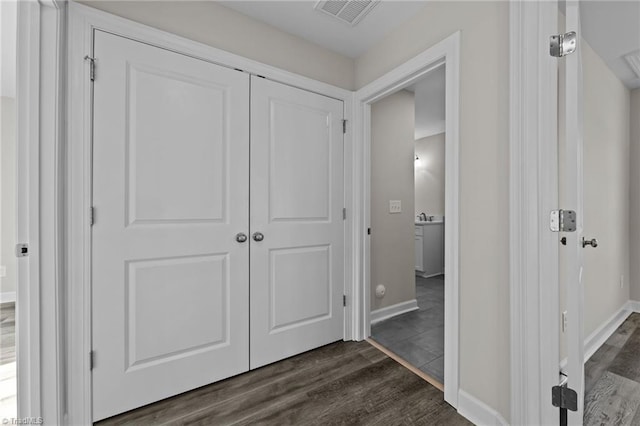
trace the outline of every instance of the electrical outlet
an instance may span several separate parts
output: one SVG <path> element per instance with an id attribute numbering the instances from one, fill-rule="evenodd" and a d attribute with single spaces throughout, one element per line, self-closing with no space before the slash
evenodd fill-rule
<path id="1" fill-rule="evenodd" d="M 389 203 L 389 213 L 402 213 L 401 202 L 400 200 L 390 200 Z"/>
<path id="2" fill-rule="evenodd" d="M 565 312 L 562 312 L 562 318 L 561 322 L 562 322 L 561 326 L 562 332 L 566 332 L 567 324 L 567 311 L 563 311 Z"/>

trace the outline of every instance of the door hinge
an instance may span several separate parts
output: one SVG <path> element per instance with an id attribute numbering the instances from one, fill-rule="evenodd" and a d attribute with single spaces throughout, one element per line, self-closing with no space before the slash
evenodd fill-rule
<path id="1" fill-rule="evenodd" d="M 343 220 L 346 220 L 347 216 L 347 209 L 345 208 L 343 208 L 342 211 Z"/>
<path id="2" fill-rule="evenodd" d="M 346 307 L 347 305 L 347 296 L 345 295 L 343 295 L 343 307 Z"/>
<path id="3" fill-rule="evenodd" d="M 573 31 L 558 35 L 552 35 L 550 38 L 550 55 L 557 58 L 563 57 L 575 52 L 577 45 L 577 33 Z"/>
<path id="4" fill-rule="evenodd" d="M 566 410 L 577 411 L 577 394 L 575 390 L 571 389 L 567 386 L 567 377 L 561 374 L 563 376 L 560 384 L 552 387 L 552 406 L 560 408 L 560 426 L 566 426 L 568 423 L 568 414 Z"/>
<path id="5" fill-rule="evenodd" d="M 91 81 L 95 81 L 95 64 L 96 60 L 95 58 L 88 55 L 87 54 L 84 58 L 84 59 L 89 61 L 90 63 L 90 79 Z"/>
<path id="6" fill-rule="evenodd" d="M 92 226 L 94 225 L 95 221 L 95 207 L 91 206 L 89 210 L 89 225 Z"/>
<path id="7" fill-rule="evenodd" d="M 343 134 L 346 134 L 347 132 L 347 120 L 345 119 L 342 120 L 343 130 Z"/>
<path id="8" fill-rule="evenodd" d="M 367 235 L 371 235 L 371 228 L 369 228 L 371 227 L 367 228 Z"/>
<path id="9" fill-rule="evenodd" d="M 29 255 L 29 248 L 28 243 L 21 243 L 16 245 L 16 257 L 25 257 Z"/>
<path id="10" fill-rule="evenodd" d="M 551 210 L 550 217 L 550 230 L 553 232 L 572 232 L 576 231 L 576 212 L 571 210 L 561 210 Z"/>
<path id="11" fill-rule="evenodd" d="M 89 352 L 89 369 L 92 370 L 94 369 L 95 363 L 95 350 L 94 352 L 93 350 Z"/>

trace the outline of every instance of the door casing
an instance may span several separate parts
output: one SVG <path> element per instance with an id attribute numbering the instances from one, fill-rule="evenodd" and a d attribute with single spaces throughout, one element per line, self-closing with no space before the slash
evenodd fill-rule
<path id="1" fill-rule="evenodd" d="M 359 339 L 370 337 L 370 239 L 366 229 L 370 227 L 371 125 L 371 105 L 382 98 L 412 84 L 436 68 L 446 64 L 446 77 L 445 108 L 446 112 L 445 135 L 445 210 L 446 224 L 445 247 L 445 369 L 444 398 L 453 408 L 458 408 L 459 380 L 459 294 L 458 290 L 459 270 L 459 86 L 460 43 L 461 32 L 456 32 L 388 73 L 355 92 L 354 107 L 357 126 L 353 168 L 359 171 L 358 179 L 354 181 L 354 200 L 357 204 L 357 222 L 354 227 L 354 236 L 359 247 L 358 253 L 360 257 L 353 262 L 360 277 L 353 282 L 353 293 L 357 302 L 357 327 L 354 338 Z"/>
<path id="2" fill-rule="evenodd" d="M 93 33 L 97 29 L 227 67 L 240 69 L 248 73 L 261 75 L 272 80 L 343 101 L 345 120 L 351 121 L 352 92 L 288 72 L 233 54 L 82 5 L 73 2 L 69 3 L 68 49 L 68 77 L 79 84 L 70 85 L 68 93 L 68 143 L 67 158 L 68 170 L 66 182 L 67 204 L 64 213 L 68 225 L 65 244 L 69 256 L 67 282 L 67 298 L 64 303 L 69 307 L 65 325 L 67 337 L 59 342 L 66 345 L 67 359 L 62 373 L 67 383 L 66 389 L 61 390 L 60 396 L 64 395 L 68 409 L 67 422 L 71 424 L 89 424 L 92 418 L 90 357 L 91 343 L 90 279 L 91 275 L 91 232 L 89 219 L 92 185 L 91 181 L 92 133 L 91 123 L 92 85 L 89 76 L 89 61 L 85 60 L 86 56 L 93 57 Z M 352 217 L 348 214 L 345 223 L 345 282 L 351 282 L 351 274 L 349 254 Z M 349 304 L 345 309 L 344 340 L 352 340 Z M 351 198 L 350 175 L 345 173 L 345 201 Z M 348 130 L 344 137 L 346 146 L 350 145 L 352 131 Z M 345 149 L 345 165 L 351 162 L 350 151 Z M 99 78 L 99 58 L 96 62 L 96 78 Z"/>

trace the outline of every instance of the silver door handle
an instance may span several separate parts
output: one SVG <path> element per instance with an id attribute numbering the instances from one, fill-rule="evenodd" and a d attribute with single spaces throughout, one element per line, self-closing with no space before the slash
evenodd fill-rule
<path id="1" fill-rule="evenodd" d="M 253 235 L 253 237 L 254 241 L 259 242 L 263 240 L 264 239 L 264 235 L 263 234 L 259 232 L 255 232 Z"/>
<path id="2" fill-rule="evenodd" d="M 242 233 L 240 233 L 236 234 L 236 238 L 235 236 L 237 242 L 242 243 L 246 242 L 248 238 L 246 234 Z"/>
<path id="3" fill-rule="evenodd" d="M 597 239 L 594 238 L 590 240 L 586 240 L 583 236 L 582 240 L 582 244 L 583 248 L 589 245 L 593 248 L 596 248 L 598 245 Z"/>

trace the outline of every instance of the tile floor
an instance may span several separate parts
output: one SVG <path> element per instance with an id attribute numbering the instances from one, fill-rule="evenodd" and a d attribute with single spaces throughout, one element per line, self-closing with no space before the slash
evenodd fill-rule
<path id="1" fill-rule="evenodd" d="M 416 293 L 419 310 L 400 315 L 372 326 L 372 339 L 379 343 L 428 375 L 444 384 L 444 274 L 431 278 L 424 278 L 416 276 Z"/>
<path id="2" fill-rule="evenodd" d="M 585 398 L 584 425 L 640 425 L 640 314 L 634 312 L 626 320 L 585 364 Z"/>
<path id="3" fill-rule="evenodd" d="M 4 303 L 0 305 L 0 421 L 8 419 L 17 417 L 16 382 L 15 334 L 15 303 Z"/>

